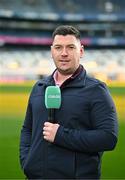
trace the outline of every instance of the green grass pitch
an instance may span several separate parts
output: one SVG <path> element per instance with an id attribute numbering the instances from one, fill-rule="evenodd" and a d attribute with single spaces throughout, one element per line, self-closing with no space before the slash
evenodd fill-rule
<path id="1" fill-rule="evenodd" d="M 19 159 L 19 144 L 20 132 L 24 117 L 28 99 L 30 91 L 31 91 L 32 84 L 26 85 L 28 84 L 16 85 L 12 84 L 14 85 L 0 85 L 0 179 L 25 179 L 24 175 L 20 168 Z M 111 92 L 117 108 L 118 113 L 119 125 L 119 137 L 117 146 L 115 150 L 114 151 L 106 152 L 105 153 L 102 160 L 102 179 L 125 179 L 125 87 L 110 87 Z"/>

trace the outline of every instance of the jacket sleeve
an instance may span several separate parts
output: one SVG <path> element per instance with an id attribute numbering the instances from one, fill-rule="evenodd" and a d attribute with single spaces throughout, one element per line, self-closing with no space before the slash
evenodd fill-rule
<path id="1" fill-rule="evenodd" d="M 87 152 L 96 152 L 110 150 L 114 149 L 115 146 L 117 142 L 117 138 L 118 128 L 116 111 L 115 106 L 108 90 L 104 84 L 100 84 L 94 88 L 93 91 L 92 95 L 90 96 L 91 100 L 90 99 L 91 104 L 90 113 L 90 119 L 92 127 L 92 128 L 88 130 L 80 129 L 72 129 L 61 126 L 59 128 L 56 135 L 54 142 L 56 144 L 64 147 L 74 151 Z"/>
<path id="2" fill-rule="evenodd" d="M 20 161 L 22 169 L 23 169 L 25 162 L 26 159 L 28 155 L 30 147 L 31 142 L 32 130 L 32 112 L 31 105 L 29 102 L 28 105 L 27 110 L 24 123 L 21 131 L 20 142 Z"/>

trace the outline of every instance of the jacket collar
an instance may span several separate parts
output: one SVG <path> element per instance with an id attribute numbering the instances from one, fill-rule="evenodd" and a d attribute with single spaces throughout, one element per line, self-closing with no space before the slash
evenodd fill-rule
<path id="1" fill-rule="evenodd" d="M 78 76 L 76 76 L 73 78 L 72 79 L 70 82 L 65 85 L 65 87 L 84 87 L 86 82 L 86 71 L 83 67 L 83 70 L 80 72 Z"/>
<path id="2" fill-rule="evenodd" d="M 62 83 L 61 89 L 67 87 L 81 87 L 85 86 L 86 78 L 86 71 L 82 65 L 80 65 L 80 69 L 76 70 L 76 71 L 73 75 L 73 77 L 72 75 L 68 81 L 63 84 Z M 50 86 L 55 85 L 55 84 L 54 80 L 53 75 L 56 70 L 52 73 L 53 74 L 49 76 L 44 78 L 43 79 L 38 81 L 38 86 L 44 85 L 45 86 Z"/>

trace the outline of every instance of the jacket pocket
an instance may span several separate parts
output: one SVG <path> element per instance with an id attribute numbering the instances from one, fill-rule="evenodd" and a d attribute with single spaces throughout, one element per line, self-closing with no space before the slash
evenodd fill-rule
<path id="1" fill-rule="evenodd" d="M 93 179 L 98 179 L 100 175 L 100 160 L 98 154 L 99 153 L 76 153 L 76 178 L 80 178 Z"/>
<path id="2" fill-rule="evenodd" d="M 69 150 L 52 144 L 48 147 L 48 163 L 47 161 L 48 167 L 48 178 L 63 179 L 72 179 L 70 178 L 74 179 L 75 177 L 75 152 Z"/>
<path id="3" fill-rule="evenodd" d="M 34 145 L 32 144 L 31 148 L 28 154 L 28 156 L 25 162 L 24 167 L 24 174 L 29 178 L 35 178 L 42 177 L 43 167 L 42 152 L 42 148 L 41 143 L 39 140 L 36 145 Z"/>

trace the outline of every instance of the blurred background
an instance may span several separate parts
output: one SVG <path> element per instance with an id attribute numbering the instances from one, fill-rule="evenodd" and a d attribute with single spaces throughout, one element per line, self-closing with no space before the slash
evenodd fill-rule
<path id="1" fill-rule="evenodd" d="M 81 32 L 81 39 L 82 43 L 85 47 L 85 54 L 81 61 L 89 75 L 97 78 L 105 82 L 108 86 L 117 108 L 119 124 L 119 138 L 117 146 L 115 150 L 111 152 L 106 152 L 102 160 L 102 179 L 125 179 L 125 108 L 125 0 L 119 0 L 68 0 L 0 0 L 0 179 L 23 179 L 25 178 L 20 168 L 19 161 L 19 140 L 21 127 L 24 119 L 27 103 L 33 84 L 38 80 L 51 73 L 55 69 L 50 53 L 50 48 L 52 41 L 51 37 L 53 30 L 59 25 L 64 24 L 72 25 L 78 28 Z"/>

